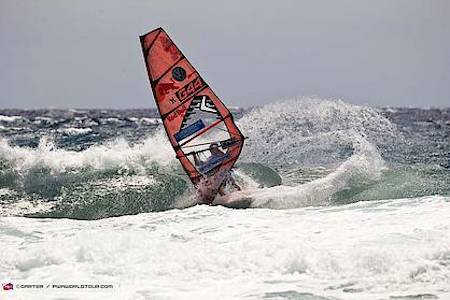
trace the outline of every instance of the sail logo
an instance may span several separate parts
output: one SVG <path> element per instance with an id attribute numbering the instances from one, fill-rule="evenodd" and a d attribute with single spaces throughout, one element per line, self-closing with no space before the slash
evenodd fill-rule
<path id="1" fill-rule="evenodd" d="M 183 120 L 180 131 L 182 130 L 192 122 L 192 120 L 206 118 L 208 118 L 210 114 L 214 114 L 215 116 L 220 117 L 220 115 L 215 105 L 208 95 L 198 95 L 193 97 L 193 99 Z"/>
<path id="2" fill-rule="evenodd" d="M 197 77 L 175 93 L 179 101 L 182 101 L 193 95 L 205 86 L 204 82 L 203 81 L 200 77 Z"/>
<path id="3" fill-rule="evenodd" d="M 177 81 L 182 82 L 186 77 L 186 71 L 181 67 L 175 67 L 172 71 L 172 77 Z"/>
<path id="4" fill-rule="evenodd" d="M 172 90 L 180 88 L 174 83 L 176 82 L 168 82 L 166 83 L 159 83 L 156 88 L 157 93 L 159 97 L 160 97 L 164 100 L 166 100 L 165 96 L 169 94 Z"/>
<path id="5" fill-rule="evenodd" d="M 187 109 L 187 107 L 183 104 L 182 106 L 174 110 L 173 113 L 169 114 L 167 117 L 168 121 L 170 122 L 177 118 L 177 117 L 182 115 Z"/>
<path id="6" fill-rule="evenodd" d="M 172 59 L 173 60 L 177 60 L 179 56 L 179 52 L 177 48 L 169 38 L 163 35 L 161 35 L 160 38 L 161 43 L 164 50 L 165 51 L 169 53 Z"/>
<path id="7" fill-rule="evenodd" d="M 4 291 L 13 290 L 13 284 L 11 283 L 5 283 L 1 285 L 3 286 L 2 287 Z"/>
<path id="8" fill-rule="evenodd" d="M 202 111 L 210 113 L 218 114 L 218 112 L 212 100 L 206 95 L 200 95 L 202 96 L 197 96 L 193 98 L 192 104 L 191 107 L 192 109 L 197 108 Z"/>
<path id="9" fill-rule="evenodd" d="M 182 129 L 174 135 L 176 141 L 179 142 L 184 139 L 192 135 L 205 128 L 205 125 L 202 119 L 198 120 L 194 123 Z"/>

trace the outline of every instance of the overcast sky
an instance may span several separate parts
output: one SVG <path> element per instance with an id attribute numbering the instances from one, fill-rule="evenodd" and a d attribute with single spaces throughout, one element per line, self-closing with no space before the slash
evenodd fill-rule
<path id="1" fill-rule="evenodd" d="M 316 95 L 325 98 L 340 98 L 347 102 L 375 106 L 450 106 L 450 0 L 417 0 L 290 1 L 284 0 L 257 1 L 229 0 L 225 1 L 79 0 L 68 1 L 46 0 L 0 0 L 0 108 L 134 108 L 155 107 L 144 64 L 138 36 L 160 26 L 164 28 L 223 101 L 231 106 L 247 106 L 272 102 L 282 98 Z"/>

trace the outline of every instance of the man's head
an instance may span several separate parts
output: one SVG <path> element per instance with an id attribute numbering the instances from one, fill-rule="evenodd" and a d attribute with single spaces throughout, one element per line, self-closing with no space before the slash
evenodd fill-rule
<path id="1" fill-rule="evenodd" d="M 222 153 L 219 148 L 219 145 L 216 143 L 212 143 L 209 147 L 209 152 L 210 150 L 211 154 L 222 154 Z"/>

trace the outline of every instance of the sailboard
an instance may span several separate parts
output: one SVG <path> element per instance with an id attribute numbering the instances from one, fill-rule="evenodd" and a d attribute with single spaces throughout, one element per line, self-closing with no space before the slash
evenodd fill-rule
<path id="1" fill-rule="evenodd" d="M 244 137 L 235 123 L 232 115 L 229 110 L 217 96 L 168 35 L 161 27 L 139 37 L 141 44 L 151 88 L 167 135 L 179 161 L 194 185 L 203 203 L 212 203 L 220 188 L 227 181 L 231 170 L 240 155 L 243 145 Z"/>

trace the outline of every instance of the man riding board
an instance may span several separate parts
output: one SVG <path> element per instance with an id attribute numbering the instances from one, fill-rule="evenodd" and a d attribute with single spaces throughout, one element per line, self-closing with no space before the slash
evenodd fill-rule
<path id="1" fill-rule="evenodd" d="M 195 166 L 198 168 L 201 173 L 206 173 L 217 165 L 219 165 L 227 154 L 220 150 L 217 143 L 212 143 L 209 148 L 209 151 L 211 155 L 209 158 L 204 161 L 200 160 L 197 153 L 194 152 L 193 154 Z M 234 176 L 234 171 L 230 170 L 218 191 L 221 196 L 225 195 L 224 189 L 227 184 L 231 184 L 236 190 L 240 191 L 241 187 L 236 183 Z"/>

